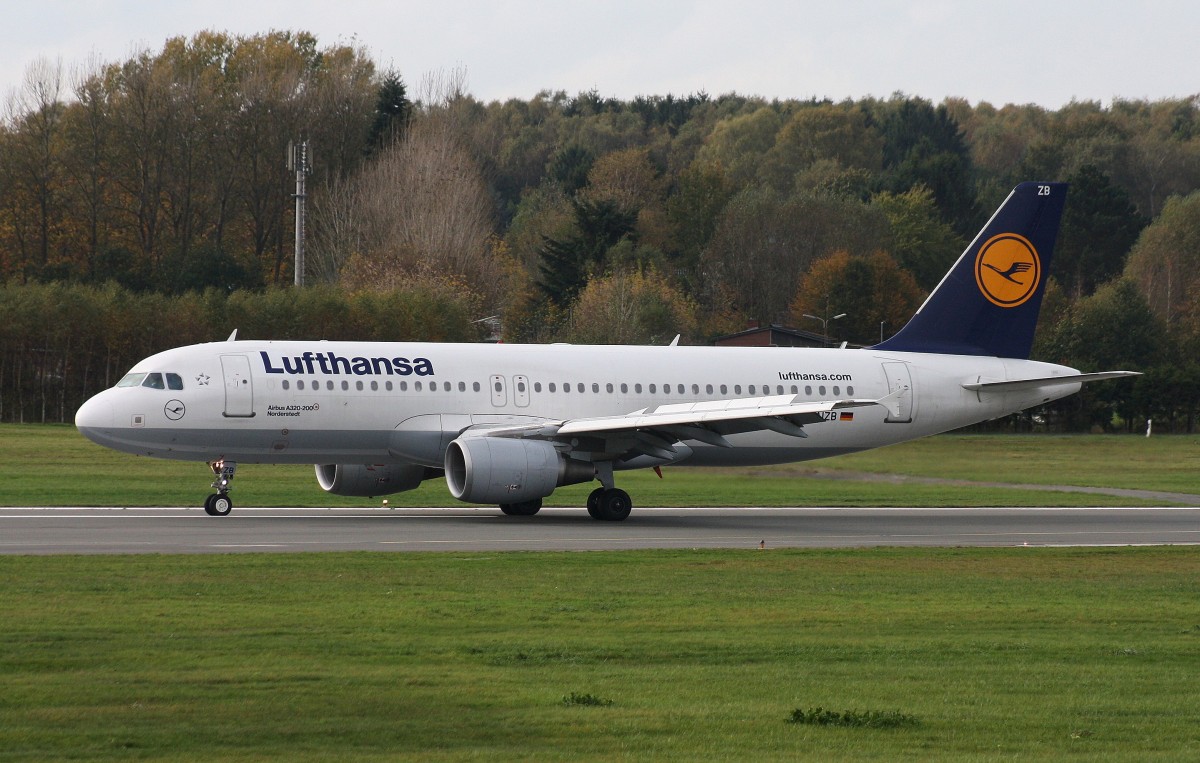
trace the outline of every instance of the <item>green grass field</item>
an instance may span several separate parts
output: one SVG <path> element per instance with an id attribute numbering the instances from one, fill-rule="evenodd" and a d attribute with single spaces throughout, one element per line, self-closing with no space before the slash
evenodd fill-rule
<path id="1" fill-rule="evenodd" d="M 0 760 L 62 760 L 898 760 L 1196 760 L 1200 750 L 1200 556 L 1194 548 L 790 551 L 679 551 L 468 554 L 340 554 L 96 557 L 0 557 Z M 791 725 L 788 716 L 820 707 L 840 713 L 898 713 L 914 723 L 897 728 Z"/>
<path id="2" fill-rule="evenodd" d="M 913 482 L 911 478 L 1036 485 L 1070 485 L 1156 490 L 1200 495 L 1200 436 L 1155 436 L 944 435 L 873 451 L 814 462 L 747 469 L 667 468 L 662 480 L 647 470 L 619 474 L 619 482 L 641 506 L 1052 506 L 1161 505 L 1163 501 L 1066 492 L 1042 492 L 1002 486 Z M 0 425 L 0 505 L 196 506 L 208 492 L 211 477 L 204 464 L 146 459 L 110 451 L 90 443 L 69 426 Z M 310 466 L 270 466 L 247 464 L 240 466 L 233 497 L 242 506 L 376 506 L 378 501 L 335 497 L 320 491 Z M 389 497 L 393 506 L 457 506 L 441 480 L 431 480 L 418 490 Z M 582 506 L 592 484 L 559 489 L 546 503 L 552 506 Z"/>
<path id="3" fill-rule="evenodd" d="M 295 554 L 0 557 L 0 760 L 794 760 L 1192 760 L 1200 757 L 1200 551 L 1178 547 L 1114 549 L 915 549 L 436 554 Z M 982 486 L 978 483 L 1069 484 L 1200 493 L 1200 437 L 944 436 L 839 459 L 766 469 L 689 470 L 621 475 L 641 505 L 1139 505 L 1129 498 Z M 203 465 L 138 459 L 93 446 L 68 427 L 4 426 L 0 428 L 0 503 L 7 505 L 194 505 L 209 481 Z M 238 500 L 244 505 L 376 505 L 325 495 L 308 467 L 246 466 L 239 472 Z M 440 480 L 392 499 L 398 505 L 453 505 Z M 792 718 L 902 719 L 898 728 L 790 724 Z M 556 491 L 556 505 L 579 505 L 586 487 Z M 972 481 L 968 485 L 915 482 L 924 479 Z"/>

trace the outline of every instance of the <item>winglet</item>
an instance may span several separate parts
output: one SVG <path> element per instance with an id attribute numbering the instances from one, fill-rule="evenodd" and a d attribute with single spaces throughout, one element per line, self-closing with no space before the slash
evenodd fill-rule
<path id="1" fill-rule="evenodd" d="M 239 330 L 235 328 L 231 334 L 226 341 L 231 342 L 236 341 L 237 334 Z"/>

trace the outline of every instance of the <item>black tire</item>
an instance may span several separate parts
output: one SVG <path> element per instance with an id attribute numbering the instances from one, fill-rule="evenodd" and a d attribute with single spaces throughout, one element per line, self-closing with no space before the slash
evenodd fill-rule
<path id="1" fill-rule="evenodd" d="M 527 501 L 510 504 L 500 504 L 499 506 L 503 513 L 510 516 L 532 516 L 538 513 L 542 505 L 542 499 L 538 498 Z"/>
<path id="2" fill-rule="evenodd" d="M 229 514 L 234 506 L 227 494 L 213 494 L 206 503 L 206 510 L 210 515 L 217 516 L 225 516 Z"/>
<path id="3" fill-rule="evenodd" d="M 215 516 L 212 505 L 214 500 L 218 495 L 214 493 L 206 497 L 203 508 L 206 513 L 211 516 Z"/>
<path id="4" fill-rule="evenodd" d="M 596 519 L 600 519 L 599 513 L 601 505 L 602 497 L 605 492 L 605 488 L 599 487 L 592 491 L 588 496 L 586 505 L 589 515 Z"/>
<path id="5" fill-rule="evenodd" d="M 625 491 L 618 488 L 614 488 L 603 493 L 597 515 L 592 515 L 599 519 L 605 521 L 623 521 L 631 514 L 632 505 L 630 497 Z"/>

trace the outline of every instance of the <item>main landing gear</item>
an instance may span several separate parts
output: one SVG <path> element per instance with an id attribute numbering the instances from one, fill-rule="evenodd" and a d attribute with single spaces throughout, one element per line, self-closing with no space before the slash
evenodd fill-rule
<path id="1" fill-rule="evenodd" d="M 604 521 L 622 521 L 628 517 L 631 512 L 632 506 L 631 499 L 628 493 L 618 488 L 609 488 L 599 487 L 590 493 L 587 500 L 587 508 L 589 515 L 596 519 Z"/>
<path id="2" fill-rule="evenodd" d="M 208 496 L 204 503 L 204 511 L 211 516 L 227 516 L 233 508 L 233 503 L 227 494 L 232 488 L 231 484 L 238 464 L 221 460 L 208 463 L 215 476 L 211 487 L 218 491 Z"/>
<path id="3" fill-rule="evenodd" d="M 595 519 L 603 521 L 623 521 L 630 515 L 632 504 L 629 494 L 623 490 L 616 488 L 613 473 L 613 466 L 612 461 L 596 462 L 596 475 L 603 486 L 592 491 L 589 495 L 587 501 L 587 509 L 590 516 Z"/>

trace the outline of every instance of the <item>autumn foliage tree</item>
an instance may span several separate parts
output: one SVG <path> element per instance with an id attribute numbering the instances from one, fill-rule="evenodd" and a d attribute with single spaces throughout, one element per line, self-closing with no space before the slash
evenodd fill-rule
<path id="1" fill-rule="evenodd" d="M 866 256 L 852 256 L 843 250 L 818 260 L 804 276 L 791 304 L 791 316 L 795 325 L 815 326 L 805 315 L 814 315 L 828 320 L 836 315 L 845 314 L 844 318 L 828 322 L 831 338 L 862 344 L 875 344 L 883 333 L 886 337 L 900 330 L 919 305 L 924 294 L 911 275 L 900 267 L 889 254 L 880 250 Z"/>

